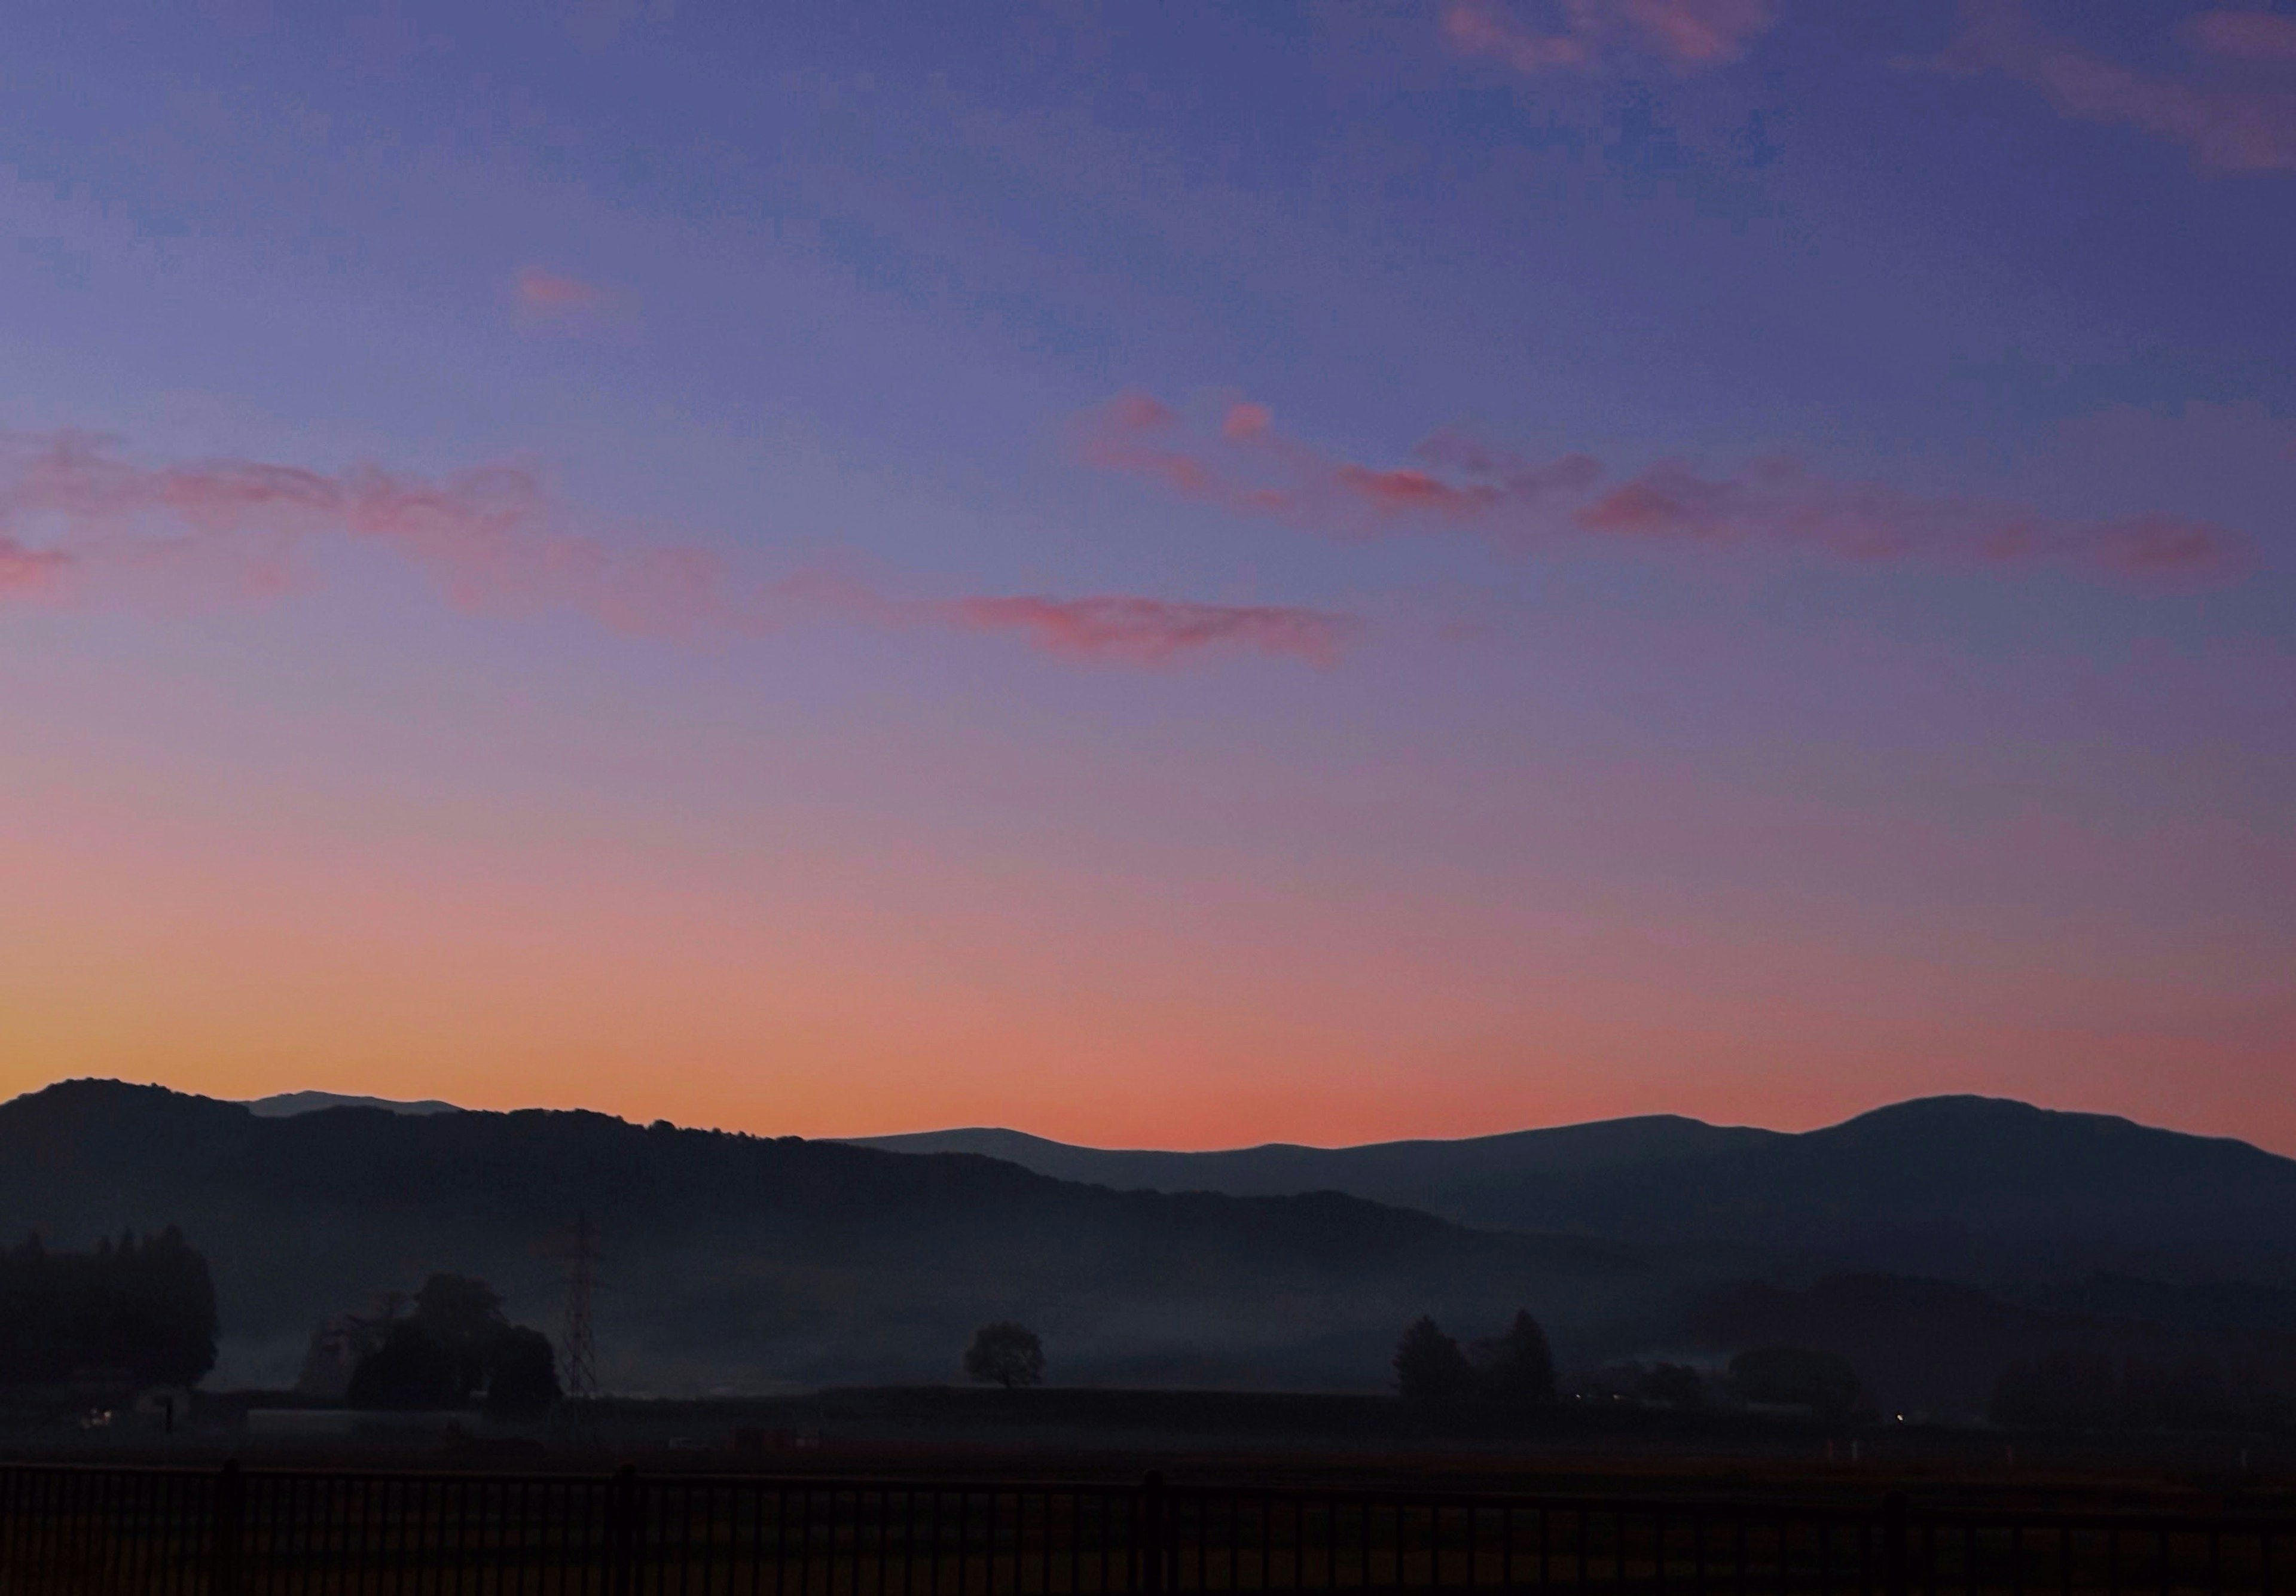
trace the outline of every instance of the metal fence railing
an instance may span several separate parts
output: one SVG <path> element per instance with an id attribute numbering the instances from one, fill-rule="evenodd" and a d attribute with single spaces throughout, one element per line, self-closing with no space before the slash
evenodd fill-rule
<path id="1" fill-rule="evenodd" d="M 1980 1511 L 1910 1504 L 1896 1493 L 1863 1504 L 1168 1487 L 1157 1475 L 1127 1485 L 745 1477 L 324 1472 L 244 1469 L 208 1470 L 0 1465 L 0 1596 L 1180 1596 L 1180 1592 L 1536 1592 L 1545 1596 L 2276 1596 L 2296 1550 L 2296 1518 Z"/>

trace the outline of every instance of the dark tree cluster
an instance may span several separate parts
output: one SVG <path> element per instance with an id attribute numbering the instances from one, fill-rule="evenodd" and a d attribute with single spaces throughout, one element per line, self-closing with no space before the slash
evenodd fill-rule
<path id="1" fill-rule="evenodd" d="M 480 1402 L 488 1412 L 516 1417 L 544 1412 L 562 1396 L 554 1350 L 542 1332 L 508 1322 L 498 1296 L 482 1281 L 457 1275 L 434 1274 L 416 1295 L 414 1313 L 392 1324 L 378 1347 L 361 1359 L 351 1377 L 348 1400 L 356 1408 L 410 1410 L 462 1408 Z"/>
<path id="2" fill-rule="evenodd" d="M 0 1385 L 53 1384 L 92 1375 L 127 1378 L 138 1385 L 193 1385 L 215 1365 L 215 1293 L 206 1260 L 171 1227 L 141 1240 L 130 1231 L 86 1253 L 48 1252 L 36 1235 L 14 1250 L 0 1253 Z"/>
<path id="3" fill-rule="evenodd" d="M 2234 1427 L 2280 1427 L 2296 1421 L 2296 1403 L 2262 1370 L 2197 1350 L 2150 1354 L 2068 1346 L 2015 1361 L 2005 1370 L 1996 1386 L 1988 1414 L 1994 1422 L 2006 1426 L 2068 1429 L 2205 1430 Z"/>
<path id="4" fill-rule="evenodd" d="M 1529 1312 L 1520 1310 L 1506 1330 L 1497 1337 L 1474 1341 L 1464 1348 L 1430 1317 L 1422 1317 L 1406 1329 L 1392 1359 L 1398 1392 L 1407 1406 L 1425 1415 L 1449 1418 L 1475 1414 L 1514 1418 L 1551 1404 L 1555 1399 L 1555 1373 L 1551 1350 L 1543 1330 Z"/>
<path id="5" fill-rule="evenodd" d="M 1042 1382 L 1046 1362 L 1040 1340 L 1033 1331 L 1015 1322 L 1001 1321 L 980 1327 L 964 1356 L 963 1366 L 967 1377 L 976 1382 L 998 1384 L 1007 1389 L 1035 1386 Z"/>
<path id="6" fill-rule="evenodd" d="M 1638 1407 L 1688 1411 L 1708 1406 L 1708 1379 L 1694 1367 L 1664 1362 L 1650 1363 L 1629 1361 L 1609 1364 L 1578 1375 L 1571 1382 L 1570 1394 L 1576 1401 L 1630 1404 Z"/>

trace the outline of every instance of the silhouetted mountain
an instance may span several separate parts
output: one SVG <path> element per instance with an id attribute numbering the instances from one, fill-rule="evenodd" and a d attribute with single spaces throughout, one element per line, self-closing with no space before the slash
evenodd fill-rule
<path id="1" fill-rule="evenodd" d="M 2101 1269 L 2174 1279 L 2217 1275 L 2278 1279 L 2296 1274 L 2296 1163 L 2240 1142 L 2150 1129 L 2117 1117 L 2049 1111 L 1999 1099 L 1952 1096 L 1912 1101 L 1801 1135 L 1716 1127 L 1677 1118 L 1633 1119 L 1459 1141 L 1395 1143 L 1330 1150 L 1277 1146 L 1208 1154 L 1095 1151 L 993 1131 L 872 1139 L 873 1147 L 974 1148 L 1070 1178 L 1156 1189 L 1268 1193 L 1318 1188 L 1415 1206 L 1465 1224 L 1653 1243 L 1722 1243 L 1839 1262 L 1850 1267 L 1991 1280 L 2041 1274 L 2072 1279 Z"/>
<path id="2" fill-rule="evenodd" d="M 562 1273 L 553 1255 L 578 1208 L 594 1215 L 603 1241 L 597 1325 L 607 1378 L 623 1388 L 686 1389 L 837 1379 L 947 1378 L 975 1326 L 1017 1318 L 1044 1336 L 1054 1381 L 1177 1370 L 1198 1383 L 1378 1386 L 1398 1328 L 1431 1310 L 1466 1331 L 1496 1330 L 1522 1304 L 1561 1325 L 1673 1313 L 1677 1276 L 1654 1271 L 1638 1250 L 1586 1242 L 1480 1235 L 1426 1215 L 1335 1194 L 1259 1198 L 1129 1193 L 1062 1182 L 977 1156 L 904 1156 L 847 1145 L 636 1125 L 590 1112 L 399 1114 L 357 1107 L 266 1118 L 244 1106 L 110 1082 L 70 1082 L 0 1105 L 0 1236 L 38 1228 L 56 1245 L 77 1246 L 125 1228 L 178 1224 L 214 1269 L 225 1378 L 291 1379 L 311 1331 L 324 1317 L 443 1271 L 486 1279 L 521 1322 L 555 1323 Z"/>
<path id="3" fill-rule="evenodd" d="M 336 1107 L 365 1107 L 407 1115 L 423 1115 L 462 1112 L 458 1106 L 435 1099 L 402 1100 L 312 1090 L 304 1090 L 277 1094 L 244 1102 L 243 1106 L 260 1117 L 284 1117 Z"/>
<path id="4" fill-rule="evenodd" d="M 1056 1177 L 1133 1189 L 1218 1191 L 1232 1195 L 1269 1196 L 1334 1189 L 1422 1207 L 1448 1204 L 1536 1175 L 1622 1169 L 1735 1150 L 1790 1139 L 1778 1132 L 1750 1128 L 1718 1127 L 1681 1116 L 1651 1115 L 1453 1140 L 1408 1140 L 1332 1149 L 1280 1143 L 1216 1152 L 1111 1150 L 1073 1146 L 1004 1129 L 964 1129 L 852 1139 L 852 1144 L 902 1152 L 967 1152 L 999 1158 Z"/>

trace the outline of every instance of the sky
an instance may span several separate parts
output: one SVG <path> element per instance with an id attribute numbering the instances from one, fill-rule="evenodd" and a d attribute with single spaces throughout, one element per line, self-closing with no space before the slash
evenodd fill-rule
<path id="1" fill-rule="evenodd" d="M 237 1098 L 306 1087 L 826 1136 L 993 1123 L 1095 1144 L 1185 1147 L 1464 1135 L 1652 1111 L 1799 1129 L 1918 1094 L 1975 1090 L 2296 1147 L 2296 6 L 2052 0 L 1200 0 L 758 6 L 727 0 L 19 2 L 0 28 L 0 1092 L 99 1074 Z"/>

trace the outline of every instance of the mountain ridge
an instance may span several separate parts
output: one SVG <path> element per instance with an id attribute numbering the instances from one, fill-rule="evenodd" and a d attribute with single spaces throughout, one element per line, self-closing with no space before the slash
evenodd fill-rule
<path id="1" fill-rule="evenodd" d="M 1662 1288 L 1637 1252 L 1598 1244 L 1488 1236 L 1422 1213 L 1330 1193 L 1259 1198 L 1124 1192 L 1056 1181 L 1002 1161 L 963 1154 L 906 1156 L 837 1143 L 632 1123 L 585 1110 L 411 1115 L 353 1106 L 281 1117 L 156 1087 L 79 1080 L 0 1103 L 0 1235 L 37 1230 L 57 1246 L 83 1246 L 124 1228 L 177 1224 L 210 1261 L 217 1290 L 226 1383 L 289 1380 L 311 1332 L 326 1317 L 441 1271 L 487 1278 L 524 1323 L 554 1323 L 563 1289 L 563 1238 L 578 1211 L 591 1213 L 603 1241 L 597 1325 L 607 1378 L 624 1387 L 695 1390 L 947 1378 L 973 1327 L 1018 1316 L 1045 1335 L 1060 1377 L 1377 1386 L 1398 1326 L 1430 1309 L 1493 1327 L 1528 1300 L 1605 1313 Z"/>
<path id="2" fill-rule="evenodd" d="M 2237 1139 L 2163 1130 L 2115 1115 L 2043 1108 L 2013 1099 L 1956 1093 L 1886 1105 L 1812 1131 L 1779 1132 L 1659 1115 L 1447 1141 L 1414 1140 L 1325 1149 L 1271 1146 L 1197 1154 L 1081 1148 L 996 1130 L 861 1139 L 858 1144 L 892 1149 L 983 1150 L 1080 1181 L 1264 1194 L 1322 1188 L 1423 1210 L 1469 1226 L 1672 1245 L 1725 1242 L 1830 1258 L 1851 1265 L 1985 1280 L 2041 1266 L 2258 1273 L 2268 1279 L 2296 1272 L 2296 1161 Z"/>
<path id="3" fill-rule="evenodd" d="M 152 1086 L 78 1080 L 0 1103 L 0 1237 L 36 1230 L 59 1246 L 177 1223 L 215 1268 L 228 1382 L 284 1381 L 320 1320 L 440 1270 L 488 1279 L 525 1323 L 554 1323 L 563 1292 L 563 1240 L 578 1211 L 589 1213 L 604 1241 L 597 1322 L 611 1384 L 688 1391 L 945 1378 L 974 1325 L 1014 1317 L 1044 1333 L 1059 1380 L 1377 1389 L 1399 1327 L 1424 1312 L 1470 1336 L 1529 1306 L 1546 1321 L 1565 1361 L 1664 1352 L 1690 1303 L 1723 1282 L 1760 1280 L 1795 1289 L 1832 1273 L 1890 1273 L 2074 1296 L 2095 1275 L 2128 1276 L 2112 1297 L 2202 1311 L 2195 1283 L 2296 1283 L 2296 1163 L 2246 1144 L 1995 1099 L 1956 1098 L 1895 1105 L 1816 1131 L 1787 1134 L 1658 1116 L 1473 1140 L 1319 1149 L 1160 1155 L 1186 1177 L 1183 1190 L 1134 1189 L 1029 1169 L 1019 1158 L 633 1123 L 580 1109 L 406 1114 L 354 1104 L 280 1116 Z M 1239 1193 L 1201 1189 L 1203 1171 L 1236 1172 L 1308 1189 Z M 1038 1157 L 1063 1145 L 1005 1135 L 998 1149 Z M 1068 1148 L 1088 1175 L 1124 1155 Z"/>

